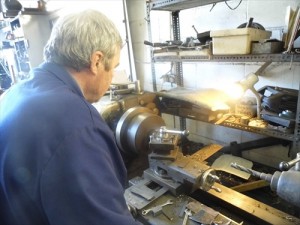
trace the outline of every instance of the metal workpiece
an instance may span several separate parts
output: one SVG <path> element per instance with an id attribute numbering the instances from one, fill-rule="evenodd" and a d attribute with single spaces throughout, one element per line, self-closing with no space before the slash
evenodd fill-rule
<path id="1" fill-rule="evenodd" d="M 246 168 L 235 163 L 233 163 L 230 165 L 237 169 L 250 173 L 252 175 L 261 179 L 269 182 L 270 184 L 271 189 L 276 192 L 278 196 L 292 204 L 298 207 L 300 207 L 300 194 L 299 190 L 300 184 L 300 172 L 298 171 L 292 170 L 280 172 L 281 171 L 276 171 L 273 175 L 271 174 L 267 174 L 263 173 L 247 168 Z"/>
<path id="2" fill-rule="evenodd" d="M 153 213 L 154 216 L 158 215 L 159 213 L 163 212 L 163 207 L 167 205 L 171 205 L 175 203 L 174 202 L 172 199 L 167 200 L 165 203 L 164 203 L 148 209 L 145 209 L 142 211 L 142 215 L 147 215 L 149 213 Z M 172 220 L 171 218 L 168 219 Z"/>
<path id="3" fill-rule="evenodd" d="M 183 136 L 187 136 L 189 135 L 189 131 L 187 130 L 179 131 L 181 130 L 170 130 L 168 129 L 164 126 L 162 126 L 159 130 L 158 135 L 159 133 L 159 137 L 163 137 L 168 138 L 166 137 L 170 134 L 177 134 Z"/>

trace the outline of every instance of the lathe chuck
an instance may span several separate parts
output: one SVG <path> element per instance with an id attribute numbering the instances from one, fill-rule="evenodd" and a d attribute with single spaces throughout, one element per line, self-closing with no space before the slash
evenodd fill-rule
<path id="1" fill-rule="evenodd" d="M 127 153 L 133 153 L 137 154 L 141 151 L 147 151 L 149 148 L 149 135 L 156 129 L 160 128 L 161 126 L 165 126 L 165 123 L 161 116 L 155 114 L 154 112 L 149 109 L 145 107 L 134 107 L 127 110 L 122 116 L 118 122 L 116 129 L 116 140 L 118 145 L 121 150 Z"/>

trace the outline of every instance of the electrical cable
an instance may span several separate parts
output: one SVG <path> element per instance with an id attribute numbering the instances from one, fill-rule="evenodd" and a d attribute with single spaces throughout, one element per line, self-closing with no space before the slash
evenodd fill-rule
<path id="1" fill-rule="evenodd" d="M 225 2 L 225 3 L 228 7 L 229 9 L 233 10 L 237 9 L 240 5 L 241 4 L 242 0 L 240 0 L 240 1 L 236 7 L 231 7 L 227 2 L 227 0 Z"/>
<path id="2" fill-rule="evenodd" d="M 216 5 L 218 3 L 213 3 L 211 8 L 210 11 L 211 12 Z"/>

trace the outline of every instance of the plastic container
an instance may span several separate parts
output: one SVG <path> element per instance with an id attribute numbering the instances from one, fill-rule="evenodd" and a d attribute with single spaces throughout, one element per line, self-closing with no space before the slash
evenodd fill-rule
<path id="1" fill-rule="evenodd" d="M 213 49 L 213 55 L 220 55 L 241 54 L 251 54 L 251 45 L 252 41 L 257 41 L 265 39 L 269 39 L 271 36 L 271 32 L 259 29 L 251 28 L 240 28 L 236 29 L 232 29 L 213 31 L 210 32 L 210 36 L 212 37 Z"/>

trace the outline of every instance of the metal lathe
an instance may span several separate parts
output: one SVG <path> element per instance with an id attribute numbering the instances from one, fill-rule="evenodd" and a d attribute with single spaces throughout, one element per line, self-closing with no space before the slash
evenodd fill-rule
<path id="1" fill-rule="evenodd" d="M 187 102 L 187 111 L 176 108 L 177 100 L 173 98 L 167 98 L 156 93 L 143 93 L 133 88 L 126 91 L 119 87 L 115 88 L 95 106 L 106 121 L 115 134 L 117 142 L 128 168 L 129 176 L 129 185 L 124 194 L 128 207 L 134 216 L 144 224 L 188 224 L 192 225 L 201 224 L 227 225 L 242 224 L 300 224 L 299 214 L 295 216 L 239 192 L 225 185 L 217 170 L 211 167 L 207 160 L 224 147 L 218 144 L 204 145 L 191 153 L 185 152 L 182 148 L 182 144 L 189 134 L 189 130 L 173 130 L 167 128 L 161 114 L 167 102 L 168 109 L 177 117 L 179 111 L 192 114 L 194 112 Z M 290 203 L 295 210 L 299 210 L 300 202 L 300 166 L 297 159 L 282 165 L 288 171 L 271 174 L 262 173 L 242 166 L 232 161 L 232 167 L 250 174 L 253 177 L 260 178 L 257 182 L 264 180 L 270 188 L 278 194 L 279 198 Z M 209 120 L 213 115 L 209 115 L 202 109 L 195 117 L 207 118 Z"/>

